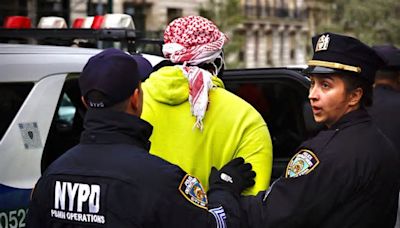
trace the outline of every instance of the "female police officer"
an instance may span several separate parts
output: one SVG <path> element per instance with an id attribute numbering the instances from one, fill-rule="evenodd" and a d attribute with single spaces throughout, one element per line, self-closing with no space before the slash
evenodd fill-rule
<path id="1" fill-rule="evenodd" d="M 268 191 L 259 193 L 256 197 L 243 197 L 242 205 L 248 225 L 252 227 L 342 227 L 393 227 L 395 221 L 399 186 L 399 160 L 393 146 L 377 128 L 371 120 L 364 107 L 371 103 L 371 94 L 373 78 L 377 67 L 382 61 L 371 48 L 354 38 L 331 33 L 325 33 L 313 38 L 314 56 L 305 72 L 310 75 L 311 83 L 309 97 L 316 122 L 322 123 L 327 127 L 313 138 L 303 143 L 288 164 L 285 175 L 273 183 Z"/>

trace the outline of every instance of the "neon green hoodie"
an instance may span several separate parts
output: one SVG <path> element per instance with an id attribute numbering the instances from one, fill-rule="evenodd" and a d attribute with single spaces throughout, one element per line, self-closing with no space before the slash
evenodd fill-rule
<path id="1" fill-rule="evenodd" d="M 188 173 L 198 177 L 204 187 L 208 191 L 208 178 L 212 167 L 220 168 L 235 157 L 243 157 L 245 161 L 251 163 L 256 174 L 256 184 L 244 192 L 245 195 L 254 195 L 268 187 L 270 179 L 272 166 L 272 145 L 269 132 L 265 122 L 259 113 L 249 104 L 237 96 L 224 89 L 223 81 L 216 77 L 212 78 L 213 84 L 218 87 L 209 91 L 209 104 L 203 121 L 204 127 L 203 131 L 193 127 L 196 120 L 190 111 L 190 105 L 188 101 L 189 91 L 189 85 L 187 79 L 179 68 L 174 66 L 168 66 L 160 69 L 152 74 L 142 85 L 144 93 L 144 100 L 142 118 L 153 125 L 153 133 L 150 138 L 151 144 L 150 154 L 151 153 L 179 166 Z"/>

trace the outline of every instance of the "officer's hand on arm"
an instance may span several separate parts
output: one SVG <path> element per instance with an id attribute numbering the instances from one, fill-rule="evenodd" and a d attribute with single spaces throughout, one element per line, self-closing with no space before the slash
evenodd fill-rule
<path id="1" fill-rule="evenodd" d="M 245 163 L 243 158 L 236 158 L 229 162 L 219 170 L 213 167 L 209 179 L 209 190 L 207 193 L 209 201 L 209 212 L 211 212 L 217 220 L 222 221 L 223 219 L 223 227 L 227 226 L 228 227 L 240 227 L 242 221 L 241 216 L 242 218 L 239 201 L 241 192 L 245 189 L 254 185 L 255 183 L 254 178 L 256 174 L 252 169 L 251 164 Z M 220 214 L 214 212 L 223 207 L 224 213 L 222 219 L 218 219 Z"/>
<path id="2" fill-rule="evenodd" d="M 210 186 L 209 191 L 210 192 L 217 190 L 223 190 L 231 192 L 235 197 L 239 197 L 242 191 L 247 188 L 253 186 L 255 183 L 254 178 L 256 174 L 252 169 L 251 164 L 245 163 L 243 158 L 239 157 L 234 159 L 228 163 L 219 170 L 214 167 L 212 168 L 211 173 L 209 179 Z"/>

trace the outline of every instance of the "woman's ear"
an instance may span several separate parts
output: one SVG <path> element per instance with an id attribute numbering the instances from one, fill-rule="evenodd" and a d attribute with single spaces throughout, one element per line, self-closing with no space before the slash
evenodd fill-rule
<path id="1" fill-rule="evenodd" d="M 355 89 L 350 93 L 350 97 L 349 106 L 355 106 L 359 104 L 363 95 L 363 89 L 359 87 Z"/>

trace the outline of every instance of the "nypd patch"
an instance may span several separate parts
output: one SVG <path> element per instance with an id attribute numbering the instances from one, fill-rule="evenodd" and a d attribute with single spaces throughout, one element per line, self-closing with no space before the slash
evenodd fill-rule
<path id="1" fill-rule="evenodd" d="M 315 154 L 312 151 L 304 149 L 301 149 L 300 151 L 293 156 L 288 165 L 286 171 L 285 177 L 288 178 L 298 177 L 304 175 L 306 175 L 312 171 L 319 164 L 319 160 Z"/>
<path id="2" fill-rule="evenodd" d="M 203 187 L 198 179 L 188 174 L 186 174 L 184 178 L 182 180 L 179 186 L 179 190 L 184 197 L 188 200 L 195 205 L 204 209 L 207 209 L 208 201 L 206 193 Z"/>

